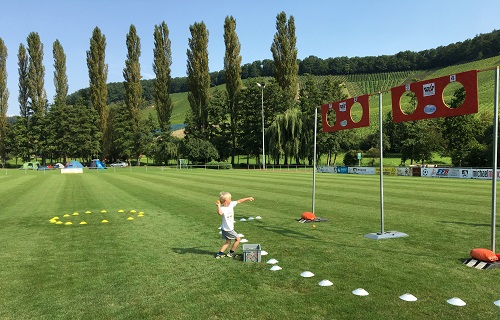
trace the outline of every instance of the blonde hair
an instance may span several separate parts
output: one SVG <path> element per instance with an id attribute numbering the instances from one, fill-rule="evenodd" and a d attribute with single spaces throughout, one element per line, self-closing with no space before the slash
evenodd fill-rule
<path id="1" fill-rule="evenodd" d="M 225 191 L 221 192 L 220 193 L 220 202 L 223 203 L 228 200 L 231 200 L 232 195 L 228 192 L 223 192 Z"/>

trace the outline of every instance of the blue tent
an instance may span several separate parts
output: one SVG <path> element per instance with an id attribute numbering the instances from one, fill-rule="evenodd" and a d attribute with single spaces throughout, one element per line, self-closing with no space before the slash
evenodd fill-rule
<path id="1" fill-rule="evenodd" d="M 83 168 L 83 166 L 79 161 L 73 160 L 75 161 L 71 161 L 67 163 L 65 167 L 68 168 Z"/>
<path id="2" fill-rule="evenodd" d="M 89 169 L 107 169 L 107 167 L 98 159 L 93 159 L 90 164 L 89 167 Z"/>

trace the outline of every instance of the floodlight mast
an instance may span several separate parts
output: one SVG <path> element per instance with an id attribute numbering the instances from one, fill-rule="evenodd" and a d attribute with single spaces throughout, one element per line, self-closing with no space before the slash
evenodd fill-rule
<path id="1" fill-rule="evenodd" d="M 265 83 L 263 82 L 261 83 L 257 82 L 257 84 L 261 89 L 261 96 L 262 124 L 262 167 L 265 171 L 266 167 L 265 150 L 265 143 L 264 124 L 264 117 L 263 98 L 263 92 L 265 87 Z"/>

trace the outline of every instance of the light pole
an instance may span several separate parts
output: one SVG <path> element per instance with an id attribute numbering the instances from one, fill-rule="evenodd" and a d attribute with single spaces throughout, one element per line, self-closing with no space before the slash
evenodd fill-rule
<path id="1" fill-rule="evenodd" d="M 257 84 L 261 89 L 261 97 L 262 115 L 262 147 L 263 165 L 263 169 L 266 169 L 265 158 L 265 144 L 264 125 L 264 117 L 263 98 L 263 92 L 265 87 L 265 83 L 257 83 Z"/>

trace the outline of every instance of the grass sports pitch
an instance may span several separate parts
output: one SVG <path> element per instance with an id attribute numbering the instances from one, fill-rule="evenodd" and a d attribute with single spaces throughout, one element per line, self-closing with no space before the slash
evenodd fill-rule
<path id="1" fill-rule="evenodd" d="M 330 221 L 322 223 L 298 223 L 301 213 L 311 209 L 312 175 L 311 170 L 271 171 L 247 170 L 186 170 L 136 167 L 101 171 L 85 170 L 83 174 L 65 175 L 55 171 L 0 170 L 0 262 L 0 319 L 215 319 L 227 318 L 258 319 L 453 319 L 496 316 L 500 310 L 493 302 L 500 299 L 499 270 L 479 270 L 462 265 L 473 247 L 490 248 L 491 226 L 491 181 L 406 177 L 384 177 L 385 229 L 407 233 L 409 237 L 376 241 L 365 238 L 365 234 L 380 231 L 379 176 L 317 174 L 315 214 Z M 222 242 L 219 233 L 220 220 L 214 202 L 222 190 L 231 192 L 234 199 L 253 195 L 256 201 L 239 204 L 235 209 L 237 233 L 242 233 L 249 243 L 260 244 L 267 253 L 260 263 L 245 263 L 237 259 L 213 259 Z M 468 305 L 459 307 L 448 304 L 447 300 L 455 297 L 462 299 Z M 408 292 L 419 299 L 413 302 L 402 301 L 399 297 Z M 271 271 L 270 259 L 276 259 L 281 270 Z M 370 295 L 358 296 L 351 293 L 360 287 Z M 238 219 L 257 216 L 263 218 L 242 222 Z M 333 282 L 332 286 L 319 286 L 324 279 Z M 314 277 L 300 277 L 306 271 L 313 273 Z M 57 216 L 62 224 L 49 221 Z M 242 244 L 236 252 L 241 254 Z"/>

